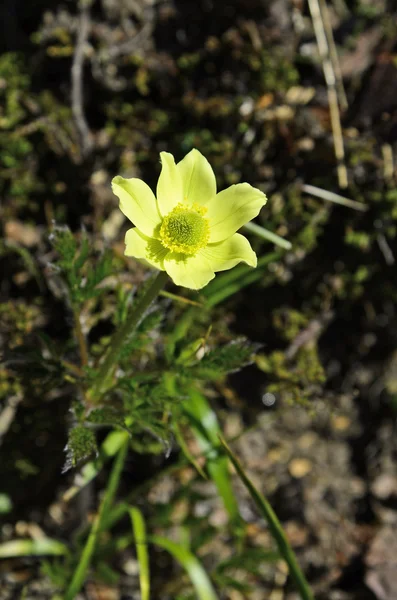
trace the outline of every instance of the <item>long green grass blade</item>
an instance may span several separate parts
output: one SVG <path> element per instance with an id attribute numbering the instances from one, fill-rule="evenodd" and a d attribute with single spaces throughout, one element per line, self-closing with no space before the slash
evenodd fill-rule
<path id="1" fill-rule="evenodd" d="M 284 559 L 288 565 L 291 577 L 294 581 L 297 588 L 303 600 L 315 600 L 307 581 L 298 563 L 296 556 L 291 547 L 280 523 L 270 504 L 267 500 L 255 487 L 246 474 L 241 464 L 222 437 L 219 438 L 225 449 L 239 476 L 249 492 L 251 497 L 267 522 L 271 533 L 279 549 L 280 554 Z"/>
<path id="2" fill-rule="evenodd" d="M 206 307 L 213 307 L 249 285 L 261 279 L 264 271 L 269 263 L 279 260 L 282 255 L 281 251 L 276 251 L 263 256 L 258 259 L 257 269 L 253 269 L 244 265 L 240 265 L 229 271 L 219 275 L 204 288 L 202 294 L 207 297 Z"/>
<path id="3" fill-rule="evenodd" d="M 149 560 L 148 547 L 146 533 L 146 528 L 143 516 L 140 510 L 133 506 L 129 511 L 134 534 L 139 566 L 139 573 L 141 596 L 141 600 L 149 600 L 150 596 L 150 581 Z"/>
<path id="4" fill-rule="evenodd" d="M 302 191 L 306 193 L 320 198 L 328 201 L 348 207 L 356 210 L 363 211 L 367 211 L 369 207 L 361 202 L 355 201 L 330 191 L 307 184 L 303 184 L 301 187 Z"/>
<path id="5" fill-rule="evenodd" d="M 228 462 L 226 457 L 218 452 L 219 444 L 219 436 L 221 432 L 216 416 L 205 397 L 196 390 L 190 392 L 189 398 L 184 404 L 184 411 L 189 420 L 190 425 L 197 439 L 201 449 L 207 458 L 207 469 L 210 476 L 214 482 L 223 501 L 231 521 L 237 525 L 240 521 L 238 506 L 233 490 L 228 470 Z"/>
<path id="6" fill-rule="evenodd" d="M 205 473 L 195 458 L 190 451 L 181 431 L 178 423 L 175 420 L 173 427 L 176 439 L 184 455 L 187 459 L 194 467 L 202 478 L 208 479 Z"/>
<path id="7" fill-rule="evenodd" d="M 68 548 L 62 543 L 56 540 L 49 538 L 43 538 L 41 539 L 23 539 L 11 540 L 0 545 L 0 558 L 6 558 L 28 556 L 59 556 L 68 554 Z"/>
<path id="8" fill-rule="evenodd" d="M 157 536 L 152 536 L 151 541 L 155 544 L 161 547 L 172 555 L 186 571 L 195 590 L 199 600 L 218 600 L 218 597 L 206 572 L 197 558 L 188 550 L 183 546 L 163 537 Z"/>
<path id="9" fill-rule="evenodd" d="M 69 587 L 66 592 L 64 600 L 73 600 L 80 590 L 84 583 L 85 577 L 91 561 L 98 539 L 99 534 L 103 526 L 103 522 L 108 513 L 116 492 L 127 452 L 128 448 L 128 433 L 122 432 L 124 436 L 124 443 L 121 447 L 115 459 L 106 490 L 98 512 L 92 524 L 91 530 Z"/>
<path id="10" fill-rule="evenodd" d="M 248 231 L 268 241 L 270 241 L 279 246 L 283 248 L 288 250 L 292 248 L 292 244 L 288 241 L 274 233 L 257 224 L 252 222 L 247 222 L 243 227 Z"/>

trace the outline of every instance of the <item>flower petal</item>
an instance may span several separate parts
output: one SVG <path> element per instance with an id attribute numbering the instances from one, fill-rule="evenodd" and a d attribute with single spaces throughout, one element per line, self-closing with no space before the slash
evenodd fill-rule
<path id="1" fill-rule="evenodd" d="M 258 215 L 260 210 L 267 200 L 266 195 L 259 190 L 246 183 L 242 183 L 231 186 L 225 190 L 217 194 L 209 204 L 206 216 L 209 220 L 210 224 L 210 243 L 215 243 L 226 239 L 233 235 L 240 227 Z"/>
<path id="2" fill-rule="evenodd" d="M 177 253 L 169 253 L 164 260 L 164 268 L 175 284 L 184 287 L 195 290 L 200 289 L 206 285 L 215 277 L 214 271 L 206 258 L 201 256 L 188 256 Z"/>
<path id="3" fill-rule="evenodd" d="M 183 192 L 184 202 L 191 204 L 196 203 L 200 205 L 206 205 L 216 194 L 216 181 L 214 173 L 207 159 L 197 150 L 193 149 L 176 165 L 181 177 L 183 184 Z"/>
<path id="4" fill-rule="evenodd" d="M 145 234 L 151 237 L 157 234 L 154 232 L 162 220 L 158 211 L 155 196 L 147 184 L 138 178 L 134 178 L 126 179 L 120 176 L 115 176 L 112 181 L 112 187 L 114 194 L 120 199 L 120 209 L 129 220 L 135 225 Z"/>
<path id="5" fill-rule="evenodd" d="M 160 152 L 162 167 L 157 186 L 157 198 L 158 208 L 162 216 L 164 216 L 171 212 L 176 205 L 183 202 L 183 190 L 182 179 L 176 165 L 172 154 L 165 152 Z"/>
<path id="6" fill-rule="evenodd" d="M 134 257 L 138 259 L 146 262 L 160 270 L 164 270 L 164 259 L 167 254 L 169 254 L 169 250 L 163 246 L 159 240 L 146 236 L 136 228 L 131 228 L 126 232 L 125 241 L 126 246 L 125 253 L 126 256 Z"/>
<path id="7" fill-rule="evenodd" d="M 242 261 L 253 267 L 257 267 L 257 257 L 248 240 L 243 236 L 236 233 L 229 238 L 221 242 L 214 244 L 210 244 L 197 254 L 206 258 L 215 272 L 227 270 L 232 268 Z"/>

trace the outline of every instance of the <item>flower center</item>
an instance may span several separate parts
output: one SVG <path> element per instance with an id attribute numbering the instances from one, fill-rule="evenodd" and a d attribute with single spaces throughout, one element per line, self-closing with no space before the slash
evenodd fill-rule
<path id="1" fill-rule="evenodd" d="M 193 255 L 199 250 L 207 245 L 209 237 L 209 221 L 203 216 L 207 209 L 197 204 L 189 205 L 179 204 L 163 219 L 159 233 L 162 244 L 173 252 L 181 253 L 189 255 Z"/>

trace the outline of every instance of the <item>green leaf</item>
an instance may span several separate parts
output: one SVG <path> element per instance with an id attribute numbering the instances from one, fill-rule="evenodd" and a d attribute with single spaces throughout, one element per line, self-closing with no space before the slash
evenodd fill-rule
<path id="1" fill-rule="evenodd" d="M 219 435 L 221 431 L 216 417 L 205 397 L 196 390 L 192 390 L 189 395 L 189 399 L 184 401 L 183 408 L 202 451 L 207 456 L 207 469 L 210 476 L 214 482 L 223 501 L 226 509 L 232 522 L 236 523 L 237 531 L 241 522 L 237 502 L 235 497 L 233 491 L 228 470 L 228 463 L 227 459 L 224 455 L 219 453 Z"/>
<path id="2" fill-rule="evenodd" d="M 183 453 L 187 459 L 195 468 L 202 478 L 207 479 L 207 477 L 205 473 L 195 458 L 190 451 L 186 442 L 185 441 L 177 420 L 178 419 L 173 419 L 173 427 L 176 439 Z"/>
<path id="3" fill-rule="evenodd" d="M 141 512 L 138 508 L 134 507 L 129 510 L 135 539 L 135 541 L 138 561 L 140 570 L 139 573 L 141 596 L 141 600 L 150 600 L 150 583 L 148 547 L 146 535 L 146 529 L 144 519 Z"/>
<path id="4" fill-rule="evenodd" d="M 249 231 L 255 235 L 273 243 L 287 250 L 291 249 L 292 245 L 290 242 L 261 226 L 253 222 L 247 222 L 243 227 L 248 231 Z"/>
<path id="5" fill-rule="evenodd" d="M 80 286 L 80 295 L 82 300 L 85 300 L 96 297 L 106 291 L 106 287 L 99 288 L 98 285 L 106 278 L 113 274 L 113 255 L 107 250 L 98 260 L 93 268 L 89 269 L 86 275 L 84 286 Z"/>
<path id="6" fill-rule="evenodd" d="M 236 578 L 225 575 L 221 575 L 217 577 L 218 586 L 222 587 L 226 587 L 231 588 L 240 592 L 247 595 L 242 597 L 248 597 L 248 594 L 248 593 L 253 591 L 253 586 L 247 583 L 239 581 Z"/>
<path id="7" fill-rule="evenodd" d="M 125 343 L 120 353 L 120 360 L 127 358 L 131 355 L 131 353 L 142 349 L 147 346 L 150 340 L 148 333 L 158 328 L 164 317 L 164 308 L 157 309 L 152 307 L 146 313 L 136 330 L 134 335 Z"/>
<path id="8" fill-rule="evenodd" d="M 159 326 L 164 317 L 164 308 L 162 305 L 160 308 L 154 309 L 150 309 L 145 315 L 139 326 L 137 328 L 137 333 L 140 334 L 145 333 L 151 331 Z"/>
<path id="9" fill-rule="evenodd" d="M 0 515 L 5 514 L 11 512 L 12 508 L 12 503 L 11 499 L 8 495 L 4 493 L 0 493 Z"/>
<path id="10" fill-rule="evenodd" d="M 279 552 L 272 550 L 267 550 L 260 548 L 247 548 L 241 553 L 236 554 L 218 564 L 216 569 L 218 574 L 223 573 L 229 569 L 243 569 L 252 573 L 257 574 L 262 562 L 275 562 L 281 559 Z"/>
<path id="11" fill-rule="evenodd" d="M 296 556 L 291 547 L 284 531 L 276 515 L 267 499 L 259 492 L 246 474 L 241 464 L 222 437 L 219 436 L 221 442 L 236 470 L 238 475 L 247 489 L 251 497 L 267 522 L 271 533 L 278 547 L 280 554 L 284 559 L 288 565 L 291 577 L 294 581 L 297 588 L 303 600 L 314 600 L 310 587 L 298 563 Z"/>
<path id="12" fill-rule="evenodd" d="M 87 462 L 81 469 L 76 477 L 74 484 L 66 490 L 61 499 L 66 502 L 71 500 L 81 489 L 96 477 L 101 470 L 105 462 L 117 454 L 121 447 L 125 444 L 126 434 L 120 430 L 118 431 L 112 431 L 107 435 L 100 448 L 98 458 L 92 461 Z"/>
<path id="13" fill-rule="evenodd" d="M 93 431 L 81 426 L 77 426 L 70 431 L 67 447 L 67 460 L 64 468 L 64 472 L 70 468 L 75 466 L 82 460 L 88 457 L 93 453 L 97 454 L 98 450 L 95 436 Z"/>
<path id="14" fill-rule="evenodd" d="M 183 546 L 163 537 L 157 536 L 152 536 L 151 541 L 155 544 L 161 547 L 172 555 L 186 571 L 195 590 L 199 600 L 218 600 L 218 597 L 207 574 L 198 559 L 188 550 Z"/>
<path id="15" fill-rule="evenodd" d="M 99 425 L 111 425 L 121 427 L 125 429 L 126 427 L 124 419 L 120 414 L 110 407 L 101 407 L 103 408 L 98 408 L 91 411 L 85 420 L 91 423 Z"/>
<path id="16" fill-rule="evenodd" d="M 83 585 L 87 571 L 89 567 L 98 542 L 98 536 L 104 527 L 104 523 L 114 499 L 117 489 L 128 448 L 128 436 L 124 433 L 124 442 L 120 448 L 114 462 L 104 495 L 98 512 L 93 521 L 91 529 L 81 555 L 78 560 L 78 564 L 71 581 L 65 594 L 64 600 L 74 600 Z"/>
<path id="17" fill-rule="evenodd" d="M 183 347 L 179 355 L 176 359 L 175 363 L 185 366 L 196 362 L 195 358 L 198 351 L 205 343 L 205 338 L 201 337 L 189 343 Z"/>
<path id="18" fill-rule="evenodd" d="M 56 225 L 49 237 L 51 243 L 59 255 L 58 263 L 61 268 L 65 269 L 71 269 L 77 252 L 77 243 L 73 234 L 67 226 L 60 226 Z"/>
<path id="19" fill-rule="evenodd" d="M 90 247 L 90 243 L 86 232 L 83 232 L 79 251 L 77 255 L 74 260 L 73 266 L 76 273 L 78 273 L 88 259 Z"/>
<path id="20" fill-rule="evenodd" d="M 207 298 L 206 307 L 213 307 L 220 303 L 249 285 L 262 279 L 268 264 L 278 260 L 283 256 L 281 252 L 277 251 L 265 255 L 259 258 L 256 270 L 244 265 L 239 265 L 227 272 L 221 273 L 202 290 L 203 295 Z"/>
<path id="21" fill-rule="evenodd" d="M 234 372 L 251 363 L 252 363 L 254 354 L 262 345 L 251 343 L 244 339 L 237 339 L 223 346 L 210 351 L 197 363 L 191 368 L 195 377 L 207 379 L 208 378 L 217 378 L 224 374 Z"/>
<path id="22" fill-rule="evenodd" d="M 56 540 L 49 538 L 42 538 L 40 539 L 23 539 L 11 540 L 0 545 L 0 558 L 6 558 L 26 556 L 40 556 L 51 555 L 56 556 L 69 554 L 68 548 L 62 543 Z"/>

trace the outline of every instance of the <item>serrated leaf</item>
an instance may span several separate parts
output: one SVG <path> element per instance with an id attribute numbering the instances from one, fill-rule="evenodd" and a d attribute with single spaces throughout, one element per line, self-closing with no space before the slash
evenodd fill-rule
<path id="1" fill-rule="evenodd" d="M 176 360 L 176 364 L 189 365 L 195 357 L 198 351 L 205 343 L 205 338 L 202 337 L 197 339 L 183 347 L 179 355 Z"/>
<path id="2" fill-rule="evenodd" d="M 157 307 L 148 311 L 145 315 L 143 319 L 137 329 L 137 333 L 145 333 L 154 329 L 160 324 L 164 316 L 164 310 L 162 307 L 160 308 Z"/>
<path id="3" fill-rule="evenodd" d="M 91 411 L 85 421 L 99 425 L 112 425 L 121 427 L 126 429 L 124 418 L 117 413 L 111 408 L 107 407 L 102 407 Z"/>
<path id="4" fill-rule="evenodd" d="M 79 252 L 75 257 L 73 266 L 76 273 L 80 271 L 80 270 L 88 259 L 90 246 L 89 240 L 87 235 L 84 231 L 81 241 Z"/>
<path id="5" fill-rule="evenodd" d="M 193 376 L 201 378 L 207 378 L 218 377 L 223 374 L 235 372 L 247 365 L 252 363 L 254 354 L 262 347 L 258 344 L 254 344 L 244 339 L 237 339 L 221 347 L 212 350 L 202 358 L 200 362 L 193 366 Z"/>
<path id="6" fill-rule="evenodd" d="M 63 472 L 64 472 L 71 468 L 76 466 L 82 460 L 89 457 L 93 453 L 97 454 L 98 450 L 95 435 L 93 431 L 82 426 L 77 426 L 70 431 L 68 442 L 66 447 L 67 453 L 67 457 Z"/>
<path id="7" fill-rule="evenodd" d="M 67 269 L 72 267 L 77 250 L 77 244 L 73 234 L 67 226 L 55 226 L 49 238 L 54 248 L 60 256 L 58 263 L 62 268 Z"/>
<path id="8" fill-rule="evenodd" d="M 120 360 L 127 358 L 134 352 L 143 348 L 148 344 L 149 340 L 148 336 L 146 334 L 156 329 L 160 324 L 164 316 L 164 310 L 161 308 L 151 307 L 146 313 L 130 340 L 125 343 L 120 353 Z"/>
<path id="9" fill-rule="evenodd" d="M 80 294 L 83 300 L 101 295 L 106 288 L 104 287 L 100 288 L 96 287 L 106 278 L 112 274 L 113 270 L 113 255 L 109 252 L 105 252 L 100 258 L 98 262 L 94 268 L 89 270 L 84 285 L 80 289 Z"/>

